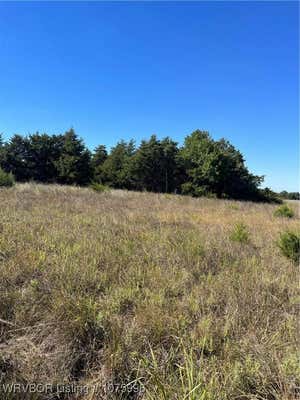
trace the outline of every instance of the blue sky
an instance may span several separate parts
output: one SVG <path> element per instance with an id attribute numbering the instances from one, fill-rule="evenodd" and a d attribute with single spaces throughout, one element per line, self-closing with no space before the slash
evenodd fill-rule
<path id="1" fill-rule="evenodd" d="M 207 130 L 216 138 L 225 137 L 241 150 L 251 171 L 266 176 L 265 184 L 276 190 L 298 191 L 298 124 L 298 2 L 278 2 L 111 2 L 0 2 L 0 130 L 6 139 L 15 133 L 32 133 L 37 131 L 51 133 L 65 132 L 72 125 L 92 150 L 97 144 L 114 145 L 118 140 L 134 138 L 138 142 L 154 133 L 160 137 L 169 136 L 182 143 L 185 136 L 197 128 Z"/>

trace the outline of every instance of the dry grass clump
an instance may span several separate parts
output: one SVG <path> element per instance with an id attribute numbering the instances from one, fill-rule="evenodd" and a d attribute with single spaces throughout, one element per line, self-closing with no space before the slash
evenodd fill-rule
<path id="1" fill-rule="evenodd" d="M 56 393 L 4 393 L 3 383 L 75 384 L 99 390 L 59 398 L 101 399 L 240 400 L 244 399 L 291 400 L 296 398 L 300 383 L 300 374 L 297 353 L 298 344 L 297 323 L 297 265 L 280 254 L 277 242 L 282 231 L 298 229 L 299 218 L 285 219 L 274 217 L 274 205 L 144 193 L 138 193 L 114 190 L 101 193 L 82 188 L 26 184 L 0 191 L 1 208 L 0 265 L 0 342 L 1 399 L 52 399 Z M 232 231 L 235 226 L 242 237 L 247 226 L 247 240 L 232 240 Z"/>

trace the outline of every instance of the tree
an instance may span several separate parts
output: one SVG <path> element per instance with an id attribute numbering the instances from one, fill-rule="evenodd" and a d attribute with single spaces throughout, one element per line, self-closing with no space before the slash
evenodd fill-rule
<path id="1" fill-rule="evenodd" d="M 183 192 L 194 195 L 199 195 L 211 193 L 219 197 L 244 198 L 253 199 L 259 195 L 258 188 L 264 178 L 250 174 L 244 163 L 243 155 L 238 151 L 226 140 L 214 141 L 210 136 L 208 132 L 197 130 L 186 138 L 180 155 L 184 163 L 188 178 L 187 182 L 182 185 Z"/>
<path id="2" fill-rule="evenodd" d="M 130 172 L 132 179 L 134 187 L 138 190 L 147 190 L 157 192 L 162 190 L 162 183 L 163 177 L 162 177 L 160 165 L 162 156 L 160 144 L 155 135 L 152 135 L 148 141 L 144 140 L 141 143 L 133 158 L 131 165 Z"/>
<path id="3" fill-rule="evenodd" d="M 132 187 L 129 173 L 131 160 L 135 151 L 134 141 L 126 142 L 122 140 L 116 146 L 112 148 L 110 153 L 100 168 L 99 174 L 101 182 L 113 187 L 118 188 L 124 188 L 129 189 Z"/>
<path id="4" fill-rule="evenodd" d="M 29 155 L 30 147 L 30 143 L 28 138 L 17 134 L 15 134 L 10 140 L 9 142 L 5 144 L 2 148 L 2 160 L 1 165 L 6 172 L 11 172 L 15 177 L 16 181 L 27 181 L 32 179 L 31 170 L 28 159 Z"/>
<path id="5" fill-rule="evenodd" d="M 29 148 L 27 160 L 30 171 L 31 178 L 36 181 L 43 182 L 56 182 L 58 172 L 57 171 L 56 165 L 61 155 L 63 148 L 63 142 L 64 138 L 63 135 L 53 135 L 41 134 L 37 133 L 29 136 Z"/>
<path id="6" fill-rule="evenodd" d="M 258 188 L 263 181 L 263 176 L 256 176 L 250 173 L 245 165 L 245 161 L 243 155 L 232 145 L 227 141 L 222 139 L 214 143 L 216 151 L 218 163 L 216 166 L 215 170 L 217 174 L 215 178 L 215 183 L 214 190 L 218 197 L 222 197 L 224 195 L 231 198 L 242 198 L 253 199 L 259 195 Z"/>
<path id="7" fill-rule="evenodd" d="M 162 165 L 163 175 L 165 176 L 164 183 L 164 189 L 163 191 L 171 193 L 175 191 L 180 193 L 181 189 L 181 184 L 186 180 L 186 174 L 182 163 L 180 158 L 180 154 L 178 146 L 178 143 L 174 141 L 168 137 L 166 137 L 160 142 L 162 149 L 163 157 L 162 161 Z"/>
<path id="8" fill-rule="evenodd" d="M 0 168 L 3 168 L 5 163 L 6 156 L 5 152 L 6 153 L 5 143 L 3 139 L 3 135 L 4 134 L 0 133 Z"/>
<path id="9" fill-rule="evenodd" d="M 89 150 L 85 146 L 81 138 L 80 140 L 77 135 L 73 129 L 71 129 L 64 134 L 61 153 L 59 158 L 55 164 L 58 174 L 58 182 L 65 184 L 72 184 L 85 185 L 89 183 L 92 177 L 91 160 L 91 155 Z"/>
<path id="10" fill-rule="evenodd" d="M 37 133 L 28 136 L 14 135 L 9 142 L 4 143 L 0 134 L 0 166 L 4 171 L 13 173 L 17 181 L 24 181 L 33 180 L 41 182 L 58 182 L 64 184 L 72 184 L 85 185 L 92 181 L 102 183 L 117 188 L 144 190 L 156 192 L 179 192 L 196 196 L 211 194 L 217 197 L 242 199 L 262 201 L 278 201 L 278 196 L 268 188 L 259 189 L 264 177 L 251 174 L 246 167 L 243 155 L 230 143 L 224 139 L 216 141 L 212 139 L 208 132 L 197 130 L 185 138 L 184 145 L 179 149 L 176 142 L 168 137 L 160 140 L 153 134 L 149 140 L 143 140 L 137 150 L 133 141 L 121 141 L 113 148 L 108 156 L 105 146 L 99 145 L 92 155 L 83 142 L 77 135 L 74 130 L 70 129 L 63 135 L 50 135 Z M 299 199 L 299 193 L 281 192 L 281 197 Z"/>
<path id="11" fill-rule="evenodd" d="M 178 153 L 177 143 L 167 137 L 160 142 L 155 135 L 152 135 L 148 141 L 144 140 L 141 143 L 133 158 L 131 166 L 131 175 L 134 187 L 139 190 L 146 190 L 156 192 L 172 192 L 176 189 L 178 173 L 177 162 L 176 158 Z"/>
<path id="12" fill-rule="evenodd" d="M 291 192 L 283 191 L 279 193 L 279 197 L 284 199 L 295 200 L 300 200 L 300 193 L 298 192 Z"/>
<path id="13" fill-rule="evenodd" d="M 99 145 L 94 151 L 91 162 L 92 162 L 93 174 L 93 179 L 97 182 L 101 182 L 102 174 L 102 169 L 101 171 L 102 166 L 106 159 L 107 159 L 108 155 L 106 148 L 104 145 Z"/>

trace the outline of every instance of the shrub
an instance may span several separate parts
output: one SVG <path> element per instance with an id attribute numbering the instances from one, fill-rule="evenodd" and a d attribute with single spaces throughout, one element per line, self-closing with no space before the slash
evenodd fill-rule
<path id="1" fill-rule="evenodd" d="M 239 242 L 241 243 L 245 243 L 249 242 L 249 239 L 250 235 L 248 229 L 246 225 L 242 223 L 237 223 L 234 227 L 230 235 L 230 239 L 233 241 Z"/>
<path id="2" fill-rule="evenodd" d="M 12 187 L 15 183 L 14 177 L 12 173 L 7 173 L 0 168 L 0 187 Z"/>
<path id="3" fill-rule="evenodd" d="M 283 204 L 276 209 L 274 213 L 274 216 L 279 217 L 283 217 L 292 218 L 294 216 L 294 212 L 287 204 Z"/>
<path id="4" fill-rule="evenodd" d="M 94 191 L 101 192 L 105 192 L 110 191 L 110 188 L 107 186 L 99 183 L 93 182 L 90 186 Z"/>
<path id="5" fill-rule="evenodd" d="M 279 248 L 280 248 L 282 254 L 293 261 L 293 262 L 297 263 L 299 262 L 300 252 L 300 233 L 295 233 L 290 231 L 286 231 L 281 234 L 278 243 Z"/>

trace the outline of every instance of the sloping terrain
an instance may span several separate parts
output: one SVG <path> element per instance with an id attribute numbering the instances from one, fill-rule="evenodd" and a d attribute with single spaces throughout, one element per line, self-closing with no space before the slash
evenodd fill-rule
<path id="1" fill-rule="evenodd" d="M 298 267 L 280 253 L 277 243 L 280 232 L 299 229 L 299 217 L 279 218 L 274 216 L 275 205 L 120 191 L 101 193 L 75 187 L 23 184 L 11 189 L 0 190 L 0 339 L 1 399 L 46 399 L 55 398 L 184 400 L 254 399 L 289 400 L 296 398 L 296 387 L 299 383 L 299 364 L 297 360 L 297 313 Z M 11 387 L 8 383 L 41 384 L 40 391 Z M 71 382 L 76 389 L 72 395 L 63 392 L 70 388 Z M 60 384 L 61 397 L 56 396 Z M 296 212 L 297 204 L 292 205 Z"/>

